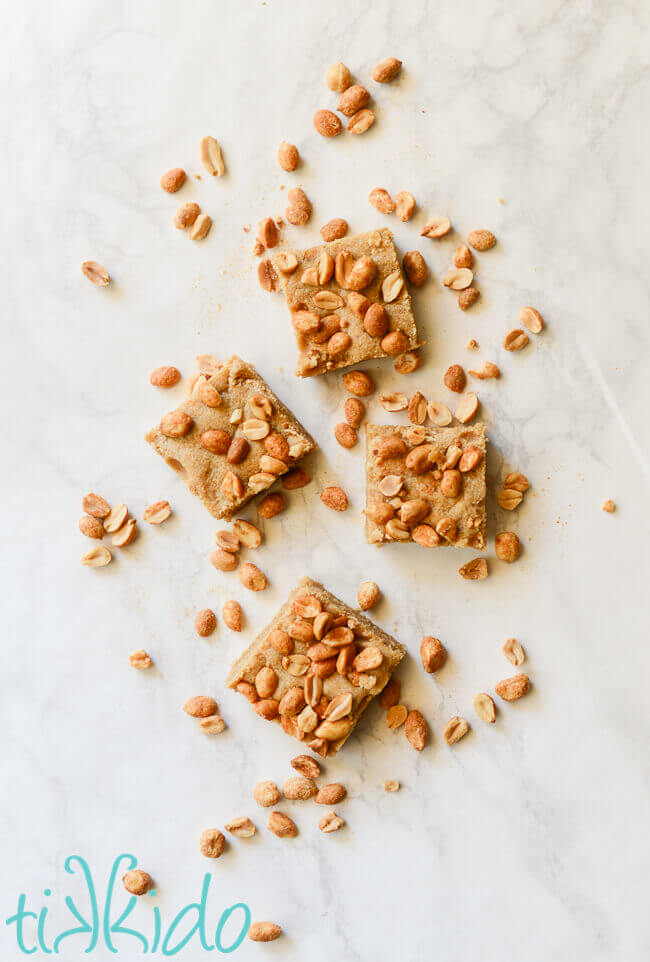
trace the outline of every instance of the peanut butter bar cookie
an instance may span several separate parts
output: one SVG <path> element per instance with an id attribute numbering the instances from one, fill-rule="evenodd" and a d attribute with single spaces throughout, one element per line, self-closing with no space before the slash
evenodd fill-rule
<path id="1" fill-rule="evenodd" d="M 246 696 L 259 717 L 281 724 L 286 733 L 302 741 L 314 751 L 324 756 L 335 754 L 349 737 L 370 701 L 382 691 L 405 654 L 404 647 L 366 618 L 335 597 L 320 584 L 305 577 L 291 593 L 288 600 L 270 623 L 232 666 L 225 684 Z"/>
<path id="2" fill-rule="evenodd" d="M 222 365 L 207 356 L 204 371 L 190 382 L 190 395 L 176 410 L 164 416 L 158 426 L 146 434 L 146 439 L 171 467 L 184 477 L 191 492 L 199 497 L 214 517 L 229 518 L 257 494 L 267 489 L 301 459 L 318 447 L 312 437 L 275 395 L 252 366 L 234 355 Z"/>
<path id="3" fill-rule="evenodd" d="M 393 541 L 413 541 L 426 547 L 451 545 L 484 549 L 486 541 L 486 438 L 484 424 L 428 429 L 421 426 L 391 426 L 367 425 L 366 471 L 367 475 L 366 538 L 369 544 L 381 544 Z"/>
<path id="4" fill-rule="evenodd" d="M 337 240 L 290 255 L 278 255 L 274 260 L 291 314 L 299 351 L 296 374 L 302 377 L 318 375 L 372 358 L 400 355 L 420 345 L 410 297 L 389 229 L 380 229 Z"/>

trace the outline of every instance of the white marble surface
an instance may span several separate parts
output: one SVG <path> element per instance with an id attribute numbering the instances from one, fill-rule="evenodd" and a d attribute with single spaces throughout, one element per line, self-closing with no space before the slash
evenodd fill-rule
<path id="1" fill-rule="evenodd" d="M 97 3 L 17 4 L 6 14 L 2 64 L 4 111 L 3 533 L 4 641 L 2 648 L 2 922 L 14 911 L 19 891 L 39 908 L 49 885 L 53 934 L 67 923 L 63 897 L 83 892 L 63 863 L 73 853 L 87 858 L 102 891 L 113 857 L 131 851 L 155 877 L 159 894 L 136 911 L 143 929 L 157 904 L 166 919 L 199 894 L 204 871 L 214 870 L 210 919 L 235 901 L 247 901 L 255 918 L 279 921 L 287 934 L 269 947 L 244 944 L 234 957 L 326 960 L 415 959 L 638 960 L 648 958 L 648 564 L 647 299 L 648 9 L 644 2 L 388 2 Z M 344 215 L 354 231 L 389 224 L 401 249 L 422 249 L 435 277 L 415 299 L 418 318 L 428 340 L 424 367 L 407 379 L 396 377 L 389 362 L 370 365 L 382 386 L 446 399 L 440 376 L 449 363 L 476 361 L 463 346 L 473 336 L 505 376 L 478 386 L 493 445 L 488 473 L 523 470 L 533 487 L 515 516 L 493 511 L 492 531 L 514 526 L 526 548 L 516 566 L 493 561 L 488 581 L 468 584 L 456 572 L 471 552 L 366 547 L 362 535 L 362 453 L 340 450 L 331 434 L 344 402 L 339 378 L 297 382 L 293 339 L 283 303 L 258 289 L 245 225 L 284 210 L 287 185 L 302 183 L 315 204 L 312 223 L 284 235 L 297 244 L 317 241 L 320 223 Z M 361 580 L 374 578 L 386 592 L 376 620 L 407 644 L 411 656 L 401 672 L 405 701 L 422 709 L 433 730 L 432 744 L 420 755 L 386 729 L 379 708 L 369 710 L 358 735 L 325 771 L 349 787 L 345 831 L 325 838 L 315 827 L 321 811 L 307 803 L 286 803 L 301 831 L 295 842 L 271 837 L 250 793 L 258 779 L 284 780 L 296 746 L 221 684 L 230 660 L 306 572 L 352 603 Z M 320 441 L 313 485 L 291 495 L 290 511 L 265 525 L 265 542 L 256 559 L 270 577 L 270 590 L 254 598 L 207 563 L 216 524 L 141 438 L 175 399 L 148 386 L 148 374 L 157 363 L 176 363 L 187 376 L 199 351 L 238 353 L 254 362 Z M 77 530 L 81 495 L 88 489 L 127 503 L 136 515 L 161 496 L 173 502 L 174 520 L 143 535 L 106 570 L 83 569 L 77 560 L 88 545 Z M 377 60 L 394 53 L 406 63 L 400 82 L 375 86 L 378 121 L 365 137 L 322 141 L 311 128 L 313 110 L 335 104 L 322 79 L 328 64 L 342 58 L 363 83 Z M 494 229 L 500 244 L 480 259 L 481 304 L 463 315 L 439 282 L 460 235 L 477 225 Z M 523 641 L 535 690 L 523 701 L 502 707 L 494 730 L 473 717 L 471 697 L 513 671 L 499 649 L 512 634 Z M 228 176 L 190 182 L 176 199 L 159 190 L 159 174 L 174 164 L 199 174 L 198 141 L 209 131 L 223 144 Z M 199 832 L 248 813 L 262 830 L 252 842 L 236 841 L 218 863 L 207 863 L 197 850 Z M 220 627 L 209 641 L 195 637 L 193 612 L 230 597 L 241 599 L 248 619 L 241 638 Z M 500 340 L 527 302 L 540 307 L 548 328 L 519 356 L 503 353 Z M 201 737 L 181 707 L 197 691 L 214 694 L 230 728 L 219 738 Z M 421 208 L 410 225 L 380 216 L 366 201 L 371 187 L 412 190 Z M 170 226 L 177 200 L 197 199 L 216 223 L 200 246 Z M 440 636 L 451 651 L 449 665 L 436 677 L 424 676 L 416 655 L 424 633 Z M 424 214 L 448 213 L 459 233 L 437 244 L 418 236 Z M 341 517 L 320 504 L 318 489 L 334 481 L 347 488 L 353 506 Z M 452 750 L 441 741 L 442 726 L 457 711 L 472 720 L 473 733 Z M 305 163 L 294 176 L 279 171 L 274 152 L 284 137 L 298 143 Z M 108 290 L 93 289 L 78 270 L 85 257 L 105 262 L 115 280 Z M 140 646 L 152 652 L 156 670 L 133 672 L 126 656 Z M 23 958 L 4 923 L 0 928 L 1 958 Z M 118 958 L 138 958 L 138 945 L 123 937 Z M 62 956 L 81 960 L 86 941 L 77 939 Z M 382 792 L 385 777 L 403 781 L 399 795 Z M 599 510 L 607 496 L 619 505 L 613 517 Z M 193 943 L 180 957 L 199 960 L 205 953 Z M 90 957 L 115 957 L 100 943 Z"/>

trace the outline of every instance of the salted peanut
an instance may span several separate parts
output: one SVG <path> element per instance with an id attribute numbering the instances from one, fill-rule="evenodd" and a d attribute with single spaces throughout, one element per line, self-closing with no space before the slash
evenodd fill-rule
<path id="1" fill-rule="evenodd" d="M 226 840 L 222 832 L 215 828 L 211 828 L 203 831 L 200 837 L 200 851 L 206 857 L 213 858 L 217 858 L 221 856 L 225 848 Z"/>
<path id="2" fill-rule="evenodd" d="M 181 373 L 175 366 L 162 366 L 155 369 L 151 374 L 149 380 L 152 385 L 167 389 L 175 386 L 181 380 Z"/>
<path id="3" fill-rule="evenodd" d="M 223 604 L 222 611 L 222 615 L 224 622 L 229 629 L 239 633 L 242 629 L 242 623 L 243 615 L 241 606 L 237 601 L 229 600 Z"/>
<path id="4" fill-rule="evenodd" d="M 346 420 L 351 429 L 357 430 L 361 424 L 362 420 L 365 415 L 365 405 L 358 398 L 352 397 L 346 399 L 344 406 L 344 412 Z"/>
<path id="5" fill-rule="evenodd" d="M 348 506 L 348 500 L 346 494 L 340 487 L 334 486 L 329 486 L 322 490 L 320 497 L 322 502 L 328 507 L 337 511 L 345 511 Z"/>
<path id="6" fill-rule="evenodd" d="M 293 838 L 297 836 L 298 830 L 296 825 L 290 817 L 277 811 L 271 813 L 267 822 L 267 829 L 280 838 Z"/>
<path id="7" fill-rule="evenodd" d="M 222 405 L 222 399 L 221 395 L 214 385 L 203 376 L 200 376 L 193 385 L 191 392 L 187 392 L 193 397 L 208 407 L 216 408 Z"/>
<path id="8" fill-rule="evenodd" d="M 278 685 L 278 678 L 277 674 L 273 668 L 269 666 L 263 666 L 258 671 L 255 678 L 255 688 L 260 698 L 264 699 L 268 699 L 272 697 Z"/>
<path id="9" fill-rule="evenodd" d="M 521 307 L 519 314 L 519 320 L 531 333 L 540 334 L 544 326 L 544 322 L 540 313 L 535 309 L 531 307 Z"/>
<path id="10" fill-rule="evenodd" d="M 440 544 L 440 537 L 434 528 L 428 524 L 419 524 L 412 530 L 411 535 L 412 539 L 421 546 L 431 548 Z"/>
<path id="11" fill-rule="evenodd" d="M 331 358 L 335 358 L 340 356 L 348 350 L 352 343 L 351 337 L 346 332 L 336 332 L 328 341 L 328 353 Z"/>
<path id="12" fill-rule="evenodd" d="M 467 342 L 466 347 L 467 350 L 478 350 L 479 346 L 478 342 L 474 339 L 472 338 Z"/>
<path id="13" fill-rule="evenodd" d="M 354 447 L 357 443 L 358 437 L 356 430 L 348 423 L 344 422 L 339 422 L 334 429 L 334 434 L 337 441 L 340 445 L 347 449 Z"/>
<path id="14" fill-rule="evenodd" d="M 200 148 L 201 160 L 206 170 L 213 176 L 222 176 L 225 171 L 225 167 L 221 147 L 214 137 L 210 136 L 205 136 L 201 141 Z"/>
<path id="15" fill-rule="evenodd" d="M 424 236 L 437 239 L 446 235 L 451 229 L 451 223 L 448 217 L 441 216 L 432 219 L 432 220 L 426 223 L 421 232 L 421 236 Z"/>
<path id="16" fill-rule="evenodd" d="M 473 706 L 476 713 L 480 719 L 489 724 L 494 724 L 496 717 L 496 709 L 495 704 L 491 696 L 486 693 L 478 693 L 473 700 Z"/>
<path id="17" fill-rule="evenodd" d="M 471 247 L 478 251 L 485 251 L 493 247 L 496 243 L 496 238 L 494 234 L 488 230 L 484 229 L 473 229 L 468 235 L 468 242 Z"/>
<path id="18" fill-rule="evenodd" d="M 110 282 L 111 278 L 105 267 L 98 262 L 93 260 L 87 260 L 82 263 L 81 268 L 83 273 L 91 282 L 94 286 L 107 286 Z"/>
<path id="19" fill-rule="evenodd" d="M 410 533 L 408 527 L 400 520 L 394 518 L 387 522 L 385 532 L 388 540 L 405 541 L 410 540 Z"/>
<path id="20" fill-rule="evenodd" d="M 601 504 L 601 509 L 607 513 L 613 513 L 615 510 L 615 502 L 611 499 L 607 499 Z"/>
<path id="21" fill-rule="evenodd" d="M 365 611 L 372 609 L 379 603 L 381 596 L 381 592 L 377 584 L 371 581 L 366 581 L 361 584 L 358 593 L 358 600 L 360 608 Z"/>
<path id="22" fill-rule="evenodd" d="M 171 508 L 168 501 L 162 500 L 149 505 L 144 511 L 143 517 L 146 522 L 155 525 L 161 524 L 171 516 Z"/>
<path id="23" fill-rule="evenodd" d="M 472 283 L 473 279 L 473 275 L 472 271 L 466 268 L 452 268 L 447 272 L 443 278 L 443 285 L 453 290 L 462 290 L 469 287 Z"/>
<path id="24" fill-rule="evenodd" d="M 393 57 L 389 57 L 377 65 L 372 72 L 372 77 L 375 82 L 382 83 L 389 83 L 398 76 L 403 62 Z"/>
<path id="25" fill-rule="evenodd" d="M 453 416 L 462 423 L 467 423 L 476 415 L 479 405 L 479 400 L 475 393 L 469 392 L 462 396 Z"/>
<path id="26" fill-rule="evenodd" d="M 240 567 L 238 573 L 240 581 L 242 585 L 252 591 L 261 591 L 266 589 L 268 585 L 268 581 L 266 576 L 255 564 L 248 562 L 244 562 Z"/>
<path id="27" fill-rule="evenodd" d="M 329 221 L 320 228 L 320 233 L 322 238 L 326 243 L 344 237 L 347 233 L 349 228 L 348 223 L 345 219 L 339 218 L 334 218 Z"/>
<path id="28" fill-rule="evenodd" d="M 341 829 L 345 824 L 344 820 L 333 811 L 330 811 L 318 821 L 318 828 L 324 833 L 328 834 Z"/>
<path id="29" fill-rule="evenodd" d="M 220 455 L 226 455 L 231 445 L 232 440 L 228 432 L 220 429 L 215 430 L 209 430 L 205 432 L 200 436 L 200 442 L 202 446 L 212 453 Z"/>
<path id="30" fill-rule="evenodd" d="M 328 138 L 336 136 L 342 132 L 342 125 L 340 119 L 331 110 L 321 109 L 314 114 L 313 123 L 316 130 L 321 136 Z"/>
<path id="31" fill-rule="evenodd" d="M 507 701 L 513 701 L 522 697 L 529 691 L 530 685 L 529 675 L 521 673 L 498 682 L 494 686 L 496 693 L 503 699 Z"/>
<path id="32" fill-rule="evenodd" d="M 383 338 L 387 334 L 389 326 L 389 318 L 384 306 L 378 303 L 374 303 L 369 306 L 364 315 L 363 321 L 366 332 L 373 337 Z"/>
<path id="33" fill-rule="evenodd" d="M 281 797 L 281 793 L 277 785 L 271 781 L 263 781 L 255 784 L 253 795 L 255 801 L 262 807 L 269 807 L 277 803 Z"/>
<path id="34" fill-rule="evenodd" d="M 79 530 L 88 538 L 100 540 L 103 538 L 104 531 L 104 527 L 102 523 L 99 519 L 85 515 L 79 520 Z"/>
<path id="35" fill-rule="evenodd" d="M 193 718 L 206 717 L 217 713 L 217 703 L 212 697 L 203 695 L 197 695 L 189 699 L 184 706 L 184 711 Z"/>
<path id="36" fill-rule="evenodd" d="M 525 662 L 525 653 L 519 641 L 515 638 L 509 638 L 504 643 L 502 647 L 502 651 L 506 658 L 514 665 L 518 667 Z"/>
<path id="37" fill-rule="evenodd" d="M 251 704 L 255 704 L 258 700 L 258 695 L 253 685 L 247 682 L 239 682 L 236 687 L 237 691 L 246 697 Z"/>
<path id="38" fill-rule="evenodd" d="M 387 411 L 392 413 L 406 410 L 408 406 L 408 399 L 403 393 L 393 392 L 394 393 L 384 394 L 379 396 L 379 401 L 382 407 Z"/>
<path id="39" fill-rule="evenodd" d="M 462 393 L 466 384 L 466 377 L 464 369 L 459 364 L 454 364 L 448 368 L 443 377 L 443 382 L 448 389 L 456 393 Z"/>
<path id="40" fill-rule="evenodd" d="M 234 501 L 242 497 L 245 491 L 243 483 L 239 477 L 233 471 L 227 471 L 223 478 L 220 489 L 224 497 Z M 232 459 L 227 455 L 228 460 Z M 228 453 L 230 455 L 230 448 Z"/>
<path id="41" fill-rule="evenodd" d="M 357 292 L 363 289 L 369 285 L 375 277 L 377 269 L 376 265 L 373 259 L 366 255 L 362 255 L 354 264 L 346 277 L 346 285 L 347 289 Z"/>
<path id="42" fill-rule="evenodd" d="M 257 272 L 259 285 L 269 293 L 277 291 L 278 286 L 278 277 L 274 266 L 269 259 L 263 259 L 258 265 Z"/>
<path id="43" fill-rule="evenodd" d="M 484 380 L 485 379 L 498 378 L 501 376 L 501 372 L 498 366 L 491 362 L 485 361 L 480 369 L 476 370 L 469 369 L 469 374 L 474 377 Z"/>
<path id="44" fill-rule="evenodd" d="M 346 129 L 352 134 L 357 135 L 365 133 L 374 123 L 376 118 L 373 111 L 366 108 L 359 111 L 352 116 L 349 121 Z"/>
<path id="45" fill-rule="evenodd" d="M 253 704 L 253 710 L 261 717 L 266 720 L 270 721 L 278 716 L 279 707 L 279 703 L 277 699 L 269 698 L 267 699 L 261 699 Z"/>
<path id="46" fill-rule="evenodd" d="M 399 329 L 388 333 L 381 340 L 380 345 L 383 351 L 390 356 L 395 356 L 404 352 L 408 347 L 409 342 L 405 333 Z"/>
<path id="47" fill-rule="evenodd" d="M 206 734 L 221 734 L 226 728 L 225 720 L 219 715 L 215 714 L 206 717 L 199 720 L 198 726 L 201 731 Z"/>
<path id="48" fill-rule="evenodd" d="M 191 202 L 181 205 L 176 211 L 173 222 L 175 227 L 182 230 L 190 228 L 201 212 L 199 205 L 195 203 Z"/>
<path id="49" fill-rule="evenodd" d="M 426 673 L 433 673 L 439 670 L 443 665 L 447 656 L 447 652 L 445 647 L 439 639 L 431 636 L 426 636 L 422 641 L 420 647 L 420 653 L 423 667 Z"/>
<path id="50" fill-rule="evenodd" d="M 521 492 L 513 488 L 504 488 L 498 494 L 497 500 L 500 507 L 506 510 L 514 510 L 521 502 L 523 497 Z"/>
<path id="51" fill-rule="evenodd" d="M 250 818 L 242 816 L 231 820 L 224 826 L 227 831 L 239 838 L 250 838 L 256 834 L 256 827 Z"/>
<path id="52" fill-rule="evenodd" d="M 339 783 L 330 783 L 319 789 L 315 797 L 315 802 L 318 804 L 332 805 L 337 804 L 343 800 L 347 794 L 345 787 Z"/>
<path id="53" fill-rule="evenodd" d="M 519 558 L 521 551 L 521 542 L 517 535 L 513 532 L 506 531 L 497 534 L 495 540 L 495 551 L 498 558 L 507 563 L 513 563 Z"/>
<path id="54" fill-rule="evenodd" d="M 408 715 L 408 709 L 403 705 L 397 704 L 390 707 L 386 714 L 386 724 L 391 731 L 394 731 L 400 728 L 405 722 Z"/>
<path id="55" fill-rule="evenodd" d="M 200 637 L 206 637 L 212 634 L 216 627 L 216 617 L 214 613 L 211 609 L 207 608 L 198 612 L 195 618 L 195 628 Z"/>
<path id="56" fill-rule="evenodd" d="M 450 517 L 443 517 L 437 521 L 435 527 L 436 533 L 450 542 L 454 542 L 457 537 L 457 526 L 455 520 Z"/>
<path id="57" fill-rule="evenodd" d="M 457 301 L 459 308 L 464 311 L 468 309 L 480 298 L 480 291 L 473 287 L 468 287 L 459 294 Z"/>
<path id="58" fill-rule="evenodd" d="M 277 226 L 273 218 L 269 217 L 265 217 L 258 223 L 258 232 L 257 237 L 266 249 L 276 247 L 279 239 L 279 234 Z"/>
<path id="59" fill-rule="evenodd" d="M 401 374 L 409 374 L 419 369 L 422 363 L 422 359 L 420 351 L 416 349 L 406 351 L 395 359 L 394 366 L 396 373 Z"/>
<path id="60" fill-rule="evenodd" d="M 382 213 L 387 214 L 391 213 L 395 210 L 395 205 L 388 191 L 382 188 L 375 188 L 370 193 L 368 199 L 372 206 Z"/>
<path id="61" fill-rule="evenodd" d="M 416 498 L 403 502 L 399 510 L 399 516 L 402 523 L 408 526 L 417 524 L 421 521 L 428 515 L 430 507 L 426 499 Z"/>
<path id="62" fill-rule="evenodd" d="M 486 559 L 474 559 L 459 568 L 459 573 L 465 580 L 484 580 L 488 575 L 488 567 Z"/>
<path id="63" fill-rule="evenodd" d="M 225 572 L 235 570 L 238 565 L 238 560 L 236 555 L 217 546 L 212 552 L 210 556 L 210 561 L 213 566 L 219 570 Z"/>
<path id="64" fill-rule="evenodd" d="M 530 482 L 526 476 L 519 472 L 511 472 L 506 475 L 503 483 L 503 487 L 513 489 L 522 493 L 524 493 L 530 486 Z"/>
<path id="65" fill-rule="evenodd" d="M 131 653 L 129 656 L 129 661 L 131 666 L 139 670 L 145 670 L 151 668 L 153 663 L 151 658 L 144 648 Z"/>
<path id="66" fill-rule="evenodd" d="M 298 714 L 304 708 L 306 703 L 302 687 L 294 686 L 287 690 L 280 700 L 278 707 L 278 713 L 282 716 L 292 717 Z"/>
<path id="67" fill-rule="evenodd" d="M 281 493 L 278 492 L 269 494 L 262 499 L 257 506 L 258 514 L 263 518 L 268 520 L 280 513 L 286 508 L 286 497 Z M 262 589 L 253 589 L 257 591 Z"/>
<path id="68" fill-rule="evenodd" d="M 403 268 L 409 282 L 416 287 L 421 287 L 426 281 L 428 277 L 428 268 L 424 259 L 418 250 L 405 252 L 403 259 Z"/>
<path id="69" fill-rule="evenodd" d="M 370 99 L 370 95 L 366 88 L 359 84 L 355 84 L 346 88 L 342 93 L 338 103 L 337 109 L 347 117 L 351 117 L 359 111 L 366 107 Z"/>
<path id="70" fill-rule="evenodd" d="M 203 212 L 196 219 L 190 229 L 189 236 L 191 240 L 196 241 L 204 239 L 210 231 L 212 224 L 212 219 L 207 213 Z"/>
<path id="71" fill-rule="evenodd" d="M 452 420 L 452 415 L 450 411 L 445 405 L 440 402 L 434 401 L 430 401 L 427 407 L 427 412 L 432 422 L 438 426 L 446 426 L 450 424 Z"/>
<path id="72" fill-rule="evenodd" d="M 161 419 L 160 426 L 161 433 L 168 437 L 176 438 L 184 436 L 189 432 L 193 425 L 193 419 L 183 411 L 177 410 L 167 414 Z"/>
<path id="73" fill-rule="evenodd" d="M 527 345 L 529 340 L 527 334 L 521 329 L 513 329 L 505 335 L 503 342 L 503 346 L 505 350 L 512 352 L 521 350 Z"/>
<path id="74" fill-rule="evenodd" d="M 347 693 L 342 693 L 334 697 L 329 703 L 325 709 L 323 717 L 332 723 L 350 715 L 353 706 L 352 693 Z"/>
<path id="75" fill-rule="evenodd" d="M 381 707 L 387 710 L 388 709 L 399 703 L 401 688 L 401 684 L 398 680 L 393 678 L 387 684 L 381 694 L 379 699 Z"/>
<path id="76" fill-rule="evenodd" d="M 108 565 L 112 559 L 111 551 L 106 547 L 101 545 L 92 548 L 82 556 L 81 561 L 82 564 L 89 567 L 100 567 Z"/>
<path id="77" fill-rule="evenodd" d="M 378 502 L 376 503 L 370 504 L 365 508 L 365 515 L 377 524 L 386 524 L 395 514 L 395 509 L 392 505 L 385 503 Z"/>
<path id="78" fill-rule="evenodd" d="M 292 252 L 279 252 L 274 258 L 273 264 L 282 274 L 290 274 L 297 269 L 298 262 L 297 258 Z"/>
<path id="79" fill-rule="evenodd" d="M 123 524 L 111 540 L 112 545 L 121 548 L 130 545 L 135 539 L 138 533 L 136 520 L 131 518 Z"/>
<path id="80" fill-rule="evenodd" d="M 317 788 L 312 779 L 301 775 L 297 775 L 289 778 L 285 781 L 282 787 L 282 791 L 285 797 L 289 800 L 307 800 L 314 797 L 317 792 Z"/>
<path id="81" fill-rule="evenodd" d="M 413 195 L 406 191 L 401 191 L 396 194 L 395 201 L 395 212 L 397 216 L 402 222 L 406 222 L 412 218 L 416 205 Z"/>
<path id="82" fill-rule="evenodd" d="M 395 792 L 399 791 L 400 787 L 400 782 L 397 780 L 384 780 L 382 784 L 384 791 L 389 792 Z"/>
<path id="83" fill-rule="evenodd" d="M 152 888 L 153 880 L 150 874 L 145 871 L 139 869 L 135 869 L 128 872 L 121 878 L 125 889 L 131 894 L 138 896 L 144 895 Z"/>
<path id="84" fill-rule="evenodd" d="M 404 287 L 403 279 L 399 271 L 395 271 L 386 277 L 382 283 L 382 294 L 383 300 L 387 303 L 392 303 L 399 297 Z"/>
<path id="85" fill-rule="evenodd" d="M 164 173 L 161 177 L 160 181 L 160 185 L 162 189 L 169 193 L 175 193 L 182 187 L 186 179 L 186 172 L 181 168 L 172 168 Z"/>
<path id="86" fill-rule="evenodd" d="M 309 221 L 312 211 L 312 205 L 304 191 L 300 188 L 293 188 L 287 193 L 288 205 L 285 211 L 285 215 L 288 222 L 295 226 L 303 226 Z"/>
<path id="87" fill-rule="evenodd" d="M 323 250 L 319 258 L 318 267 L 318 281 L 320 285 L 324 285 L 330 281 L 334 274 L 334 259 L 328 251 Z M 343 307 L 343 302 L 340 297 L 336 307 Z M 320 292 L 321 294 L 326 293 L 334 293 L 332 292 Z"/>
<path id="88" fill-rule="evenodd" d="M 302 754 L 293 758 L 290 763 L 292 767 L 307 779 L 314 779 L 320 776 L 321 772 L 320 765 L 313 759 L 310 756 Z M 321 689 L 322 692 L 322 684 Z"/>
<path id="89" fill-rule="evenodd" d="M 416 392 L 411 398 L 408 403 L 408 412 L 409 420 L 414 424 L 419 425 L 423 424 L 426 419 L 427 413 L 427 405 L 426 398 L 420 392 Z"/>
<path id="90" fill-rule="evenodd" d="M 443 731 L 443 736 L 447 744 L 450 746 L 454 744 L 467 734 L 469 730 L 469 726 L 465 718 L 461 716 L 453 716 L 447 723 Z"/>
<path id="91" fill-rule="evenodd" d="M 277 158 L 279 166 L 286 172 L 292 172 L 296 170 L 300 161 L 299 151 L 295 145 L 286 141 L 282 141 L 278 149 Z"/>
<path id="92" fill-rule="evenodd" d="M 453 256 L 453 263 L 456 268 L 463 268 L 470 269 L 473 265 L 473 254 L 467 245 L 460 245 L 456 250 Z"/>
<path id="93" fill-rule="evenodd" d="M 275 940 L 282 935 L 282 930 L 280 926 L 274 923 L 266 921 L 252 923 L 248 931 L 248 936 L 250 940 L 257 942 L 267 942 Z"/>
<path id="94" fill-rule="evenodd" d="M 408 714 L 405 721 L 405 734 L 407 739 L 414 749 L 418 751 L 422 751 L 427 743 L 428 735 L 428 727 L 424 718 L 420 712 L 416 710 L 411 710 Z"/>
<path id="95" fill-rule="evenodd" d="M 104 498 L 93 492 L 89 492 L 82 500 L 82 506 L 86 514 L 96 519 L 103 519 L 109 516 L 111 509 L 110 505 Z"/>
<path id="96" fill-rule="evenodd" d="M 281 480 L 283 487 L 287 490 L 293 490 L 301 488 L 310 483 L 312 479 L 308 472 L 303 467 L 296 467 L 284 475 Z"/>
<path id="97" fill-rule="evenodd" d="M 262 536 L 258 528 L 253 524 L 243 519 L 236 519 L 233 525 L 233 532 L 244 546 L 251 548 L 257 548 L 261 543 Z"/>
<path id="98" fill-rule="evenodd" d="M 350 71 L 346 65 L 341 62 L 339 62 L 329 67 L 326 76 L 326 84 L 330 90 L 341 93 L 351 86 L 352 79 Z"/>

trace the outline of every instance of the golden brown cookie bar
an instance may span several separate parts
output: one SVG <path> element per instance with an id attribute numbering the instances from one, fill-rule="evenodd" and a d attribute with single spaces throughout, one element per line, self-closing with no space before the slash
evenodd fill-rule
<path id="1" fill-rule="evenodd" d="M 366 538 L 369 544 L 382 544 L 393 541 L 414 541 L 426 547 L 450 545 L 484 549 L 486 541 L 486 444 L 485 425 L 478 423 L 474 425 L 428 429 L 420 426 L 366 425 L 366 469 L 367 479 L 366 514 Z"/>
<path id="2" fill-rule="evenodd" d="M 335 597 L 320 584 L 308 578 L 303 578 L 275 617 L 233 665 L 226 680 L 227 685 L 245 695 L 252 703 L 253 710 L 263 718 L 281 724 L 284 730 L 321 755 L 335 754 L 350 735 L 370 701 L 382 691 L 405 653 L 404 647 L 366 618 Z"/>
<path id="3" fill-rule="evenodd" d="M 145 438 L 171 467 L 184 477 L 191 492 L 199 497 L 214 517 L 229 518 L 257 494 L 267 489 L 299 460 L 317 448 L 313 439 L 291 413 L 279 400 L 252 366 L 234 355 L 222 365 L 209 358 L 204 372 L 190 382 L 190 395 L 176 410 L 164 416 L 159 426 L 148 432 Z"/>
<path id="4" fill-rule="evenodd" d="M 307 377 L 346 367 L 367 359 L 399 355 L 420 345 L 409 294 L 390 231 L 384 228 L 326 243 L 297 254 L 298 264 L 289 274 L 281 270 L 288 262 L 279 254 L 274 260 L 292 317 L 299 351 L 297 375 Z"/>

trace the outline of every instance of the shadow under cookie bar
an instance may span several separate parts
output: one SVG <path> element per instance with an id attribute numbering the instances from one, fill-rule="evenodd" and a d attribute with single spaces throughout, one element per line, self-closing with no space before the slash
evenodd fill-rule
<path id="1" fill-rule="evenodd" d="M 353 731 L 366 707 L 383 689 L 405 654 L 405 648 L 393 638 L 310 578 L 303 578 L 273 619 L 232 666 L 226 681 L 229 687 L 245 695 L 261 718 L 281 725 L 285 732 L 323 756 L 335 754 Z"/>
<path id="2" fill-rule="evenodd" d="M 421 345 L 404 276 L 390 230 L 383 228 L 334 241 L 296 253 L 299 265 L 289 274 L 283 274 L 278 262 L 274 261 L 292 318 L 299 352 L 296 375 L 308 377 L 347 367 L 368 359 L 400 355 Z"/>
<path id="3" fill-rule="evenodd" d="M 486 545 L 486 437 L 484 423 L 428 429 L 420 426 L 366 425 L 366 541 L 371 544 L 414 541 L 424 547 L 453 546 L 484 549 Z"/>
<path id="4" fill-rule="evenodd" d="M 189 395 L 176 410 L 164 416 L 159 425 L 144 436 L 165 461 L 184 478 L 191 492 L 199 497 L 215 518 L 229 518 L 257 494 L 266 490 L 302 458 L 317 448 L 316 442 L 272 391 L 253 366 L 234 356 L 221 365 L 211 358 L 208 368 L 191 382 Z"/>

